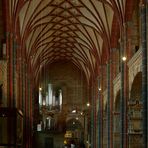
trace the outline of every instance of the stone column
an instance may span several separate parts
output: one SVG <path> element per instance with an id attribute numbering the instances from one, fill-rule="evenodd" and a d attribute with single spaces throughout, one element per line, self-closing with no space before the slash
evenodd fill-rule
<path id="1" fill-rule="evenodd" d="M 11 33 L 9 33 L 7 37 L 7 50 L 8 54 L 7 52 L 8 56 L 8 97 L 9 101 L 8 102 L 8 106 L 15 107 L 16 107 L 17 100 L 16 99 L 16 84 L 17 86 L 16 81 L 16 60 L 17 44 L 15 38 L 15 36 Z"/>
<path id="2" fill-rule="evenodd" d="M 147 124 L 147 31 L 146 14 L 146 0 L 141 0 L 140 9 L 141 26 L 141 38 L 142 54 L 142 94 L 143 110 L 143 119 L 142 117 L 143 121 L 143 148 L 147 148 L 148 146 L 147 129 L 148 131 Z"/>
<path id="3" fill-rule="evenodd" d="M 125 115 L 126 117 L 125 110 L 125 103 L 124 88 L 124 60 L 123 62 L 122 58 L 124 54 L 124 51 L 123 42 L 121 39 L 120 44 L 120 59 L 121 63 L 120 61 L 121 76 L 121 85 L 120 83 L 121 87 L 120 100 L 120 115 L 121 127 L 120 131 L 121 135 L 121 141 L 120 139 L 121 143 L 120 148 L 124 148 L 125 134 Z"/>
<path id="4" fill-rule="evenodd" d="M 110 93 L 110 88 L 111 90 L 110 85 L 111 87 L 110 80 L 110 68 L 111 64 L 110 63 L 110 59 L 107 63 L 107 125 L 108 131 L 107 129 L 108 133 L 108 141 L 107 148 L 110 148 L 111 146 L 111 110 L 110 105 L 111 107 Z"/>
<path id="5" fill-rule="evenodd" d="M 94 90 L 95 86 L 94 86 L 95 84 L 92 79 L 91 90 L 91 105 L 90 103 L 91 107 L 90 105 L 91 109 L 91 147 L 95 148 L 95 95 Z"/>
<path id="6" fill-rule="evenodd" d="M 17 87 L 17 76 L 16 72 L 17 74 L 16 68 L 16 64 L 17 60 L 16 62 L 17 56 L 17 47 L 18 47 L 15 37 L 13 40 L 13 45 L 12 56 L 13 60 L 12 61 L 12 67 L 13 71 L 12 69 L 12 75 L 13 89 L 12 88 L 13 94 L 13 103 L 15 107 L 18 107 L 18 101 L 17 98 L 18 100 L 17 95 L 17 89 L 16 91 Z"/>
<path id="7" fill-rule="evenodd" d="M 103 101 L 102 103 L 101 90 L 101 82 L 100 81 L 102 80 L 98 79 L 98 104 L 99 102 L 98 107 L 98 148 L 102 148 L 100 147 L 103 146 L 103 141 L 102 143 L 103 136 L 102 138 L 103 135 L 102 130 L 103 132 L 102 128 L 103 130 L 103 115 L 102 117 L 103 113 L 102 110 L 103 112 L 103 107 L 102 105 Z"/>
<path id="8" fill-rule="evenodd" d="M 126 63 L 127 59 L 126 60 L 127 56 L 127 48 L 126 43 L 127 43 L 126 39 L 127 35 L 127 30 L 126 25 L 128 24 L 124 23 L 121 29 L 120 46 L 120 65 L 121 81 L 121 85 L 120 83 L 121 87 L 120 100 L 120 115 L 121 127 L 120 131 L 121 135 L 121 143 L 120 147 L 122 148 L 126 148 L 127 146 L 127 96 L 128 98 L 127 93 L 128 86 L 127 71 L 127 67 Z"/>

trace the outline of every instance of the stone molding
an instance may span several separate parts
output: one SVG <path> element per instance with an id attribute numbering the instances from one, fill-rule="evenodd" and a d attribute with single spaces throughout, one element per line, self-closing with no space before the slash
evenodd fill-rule
<path id="1" fill-rule="evenodd" d="M 128 72 L 129 78 L 129 92 L 131 92 L 131 90 L 132 84 L 136 75 L 140 72 L 142 72 L 142 49 L 140 48 L 129 61 L 127 64 L 129 69 L 129 74 Z"/>
<path id="2" fill-rule="evenodd" d="M 114 101 L 114 105 L 116 101 L 117 100 L 115 100 L 118 92 L 121 88 L 121 73 L 119 73 L 113 81 L 113 91 Z"/>
<path id="3" fill-rule="evenodd" d="M 107 103 L 107 88 L 103 93 L 103 108 L 105 111 L 105 107 Z"/>

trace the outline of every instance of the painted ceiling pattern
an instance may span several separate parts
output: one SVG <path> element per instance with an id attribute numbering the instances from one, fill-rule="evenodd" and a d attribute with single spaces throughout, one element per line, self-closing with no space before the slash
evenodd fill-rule
<path id="1" fill-rule="evenodd" d="M 103 53 L 108 54 L 110 46 L 112 28 L 114 14 L 115 15 L 120 24 L 124 18 L 125 10 L 125 0 L 10 0 L 9 4 L 10 10 L 10 15 L 11 19 L 19 22 L 20 26 L 19 30 L 20 34 L 22 48 L 25 48 L 26 52 L 26 59 L 31 62 L 31 67 L 37 75 L 43 66 L 47 65 L 59 60 L 68 60 L 74 63 L 78 68 L 82 69 L 87 77 L 88 81 L 91 75 L 91 74 L 95 72 L 96 66 L 100 64 L 102 59 Z M 104 51 L 103 45 L 108 48 Z"/>

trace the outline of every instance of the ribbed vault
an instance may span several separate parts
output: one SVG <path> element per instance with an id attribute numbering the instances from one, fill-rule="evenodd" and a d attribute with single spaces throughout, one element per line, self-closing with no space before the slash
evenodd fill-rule
<path id="1" fill-rule="evenodd" d="M 56 61 L 63 60 L 68 60 L 74 63 L 78 68 L 83 70 L 87 78 L 88 83 L 92 73 L 94 74 L 99 64 L 104 60 L 109 57 L 111 45 L 111 36 L 114 25 L 113 18 L 121 25 L 123 23 L 125 10 L 125 0 L 12 0 L 9 2 L 10 10 L 10 16 L 11 20 L 15 20 L 15 23 L 19 21 L 19 33 L 21 42 L 21 49 L 25 50 L 25 56 L 26 60 L 30 63 L 31 67 L 35 74 L 36 80 L 38 79 L 39 73 L 43 67 L 52 63 Z M 17 30 L 18 28 L 14 28 Z"/>

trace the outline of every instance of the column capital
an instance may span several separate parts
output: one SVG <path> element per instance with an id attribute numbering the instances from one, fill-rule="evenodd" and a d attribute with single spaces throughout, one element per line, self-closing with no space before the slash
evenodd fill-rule
<path id="1" fill-rule="evenodd" d="M 144 7 L 146 4 L 146 0 L 140 0 L 139 5 L 140 7 Z"/>

